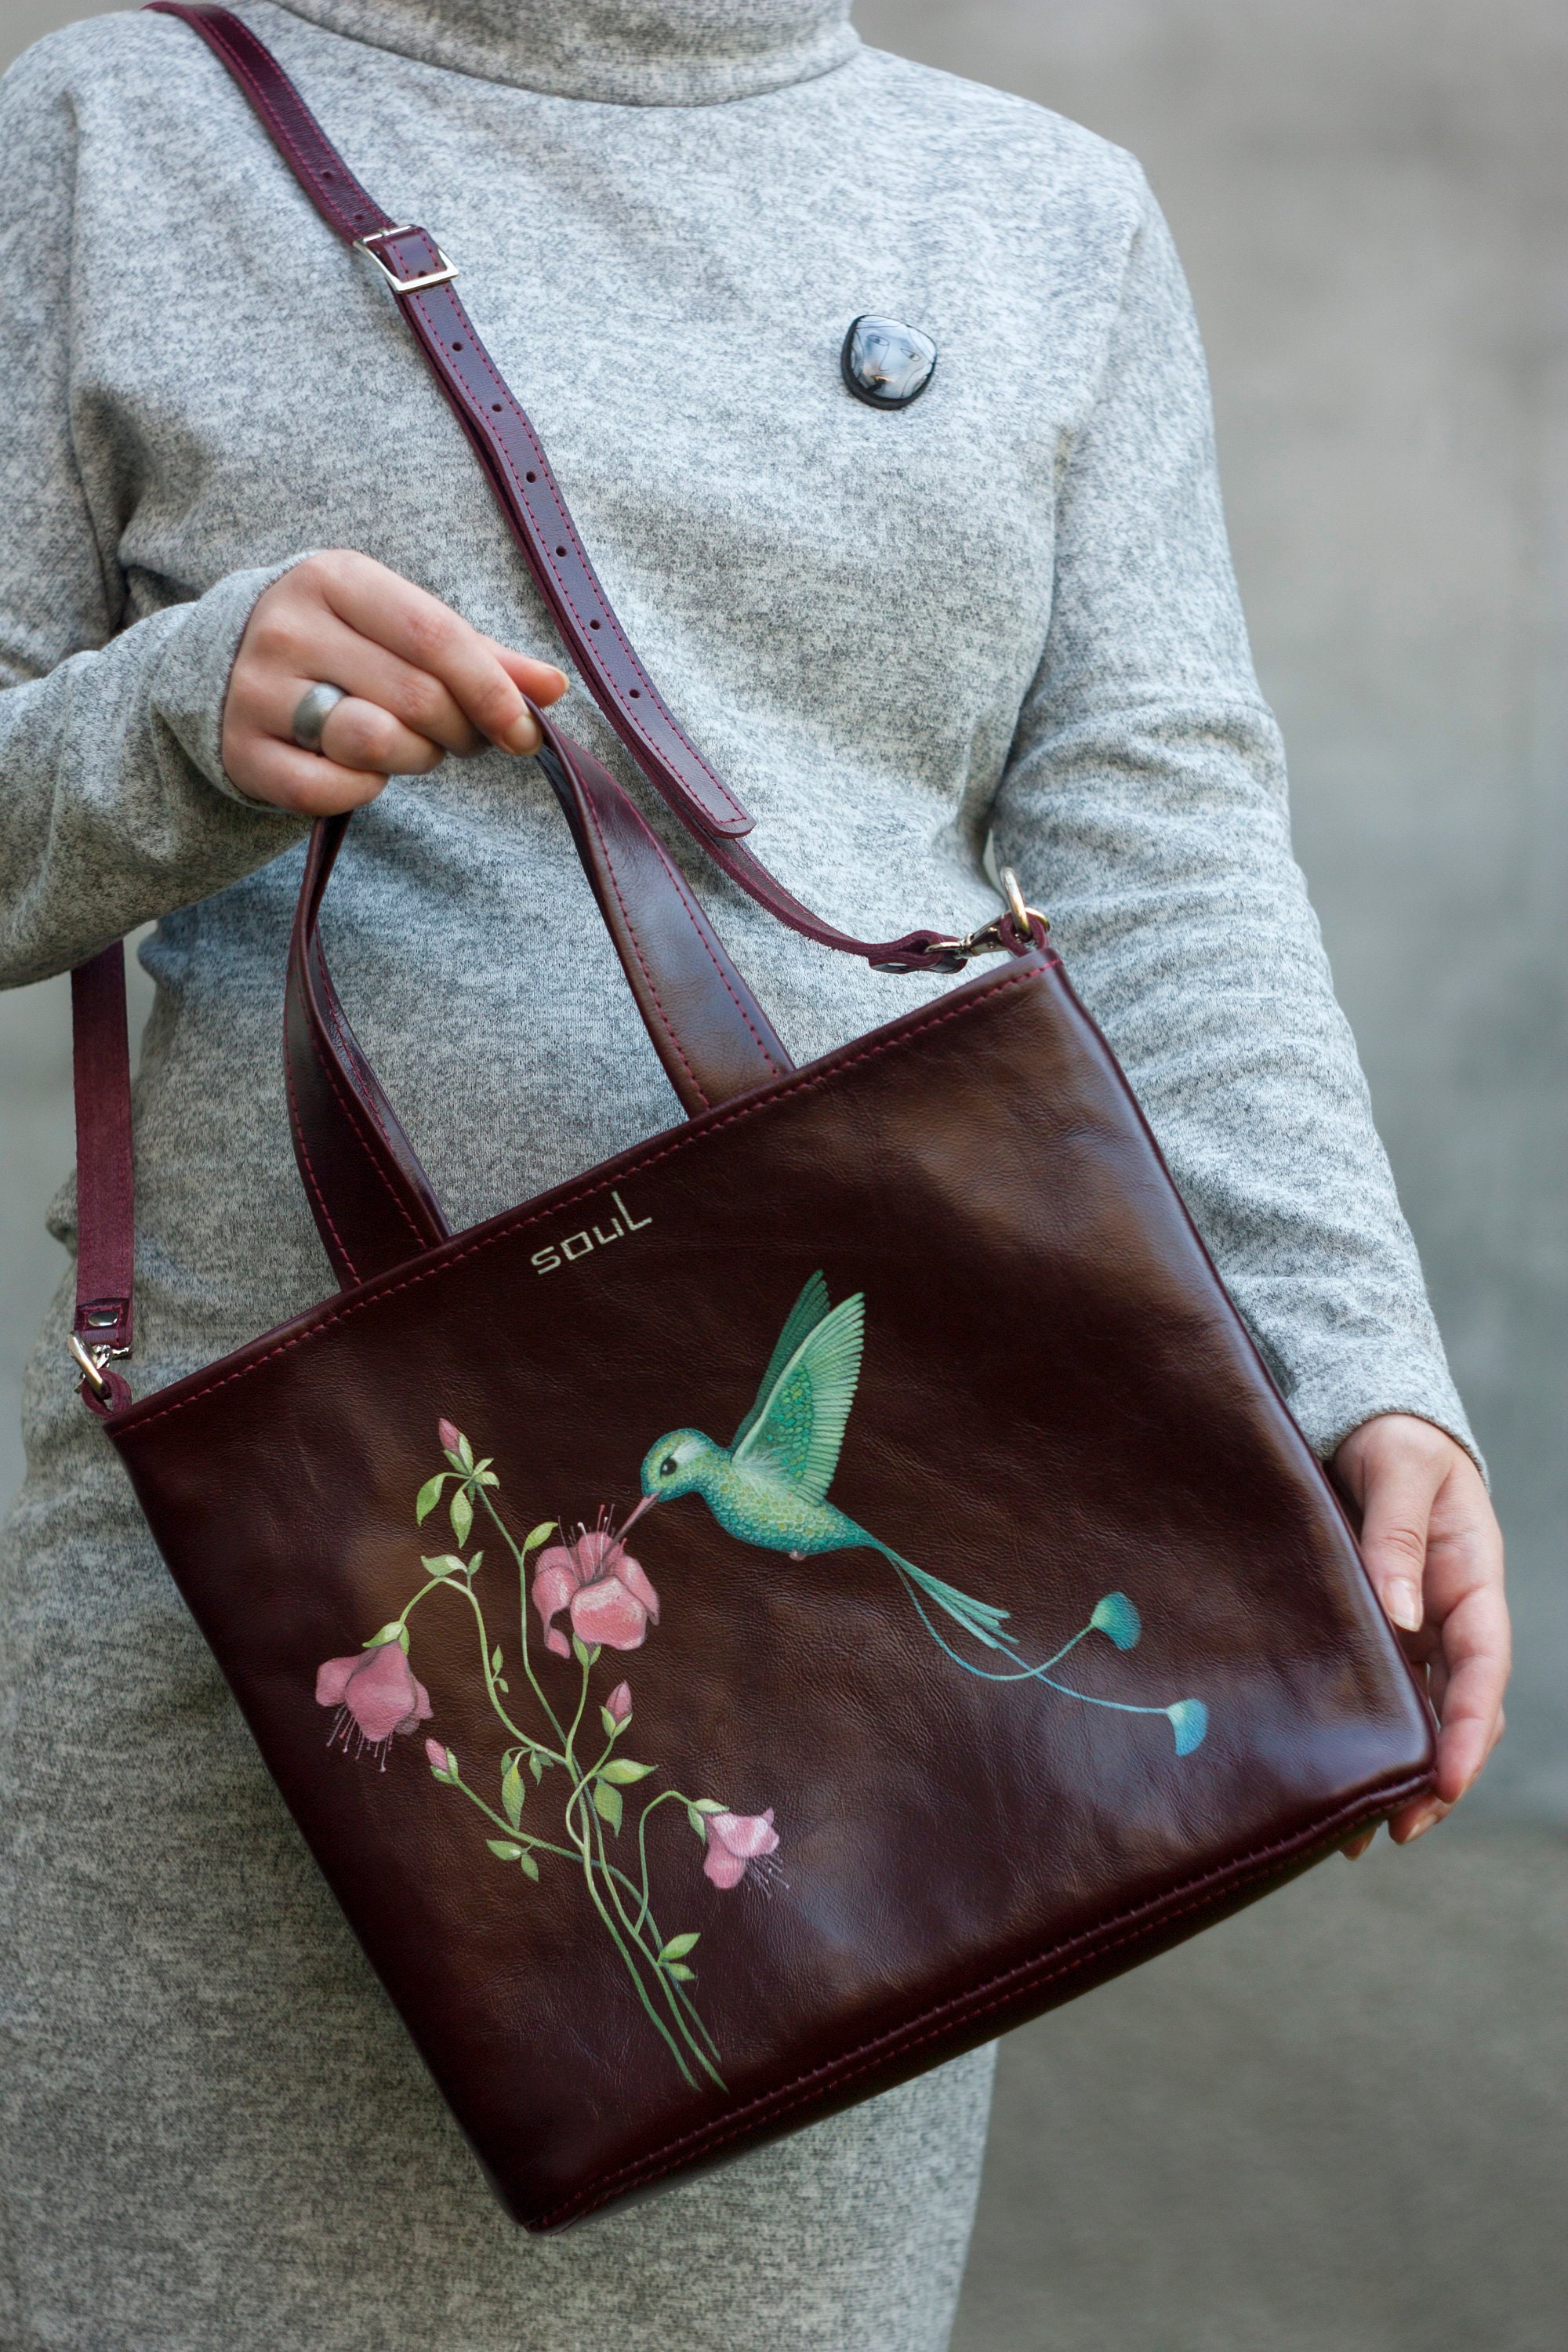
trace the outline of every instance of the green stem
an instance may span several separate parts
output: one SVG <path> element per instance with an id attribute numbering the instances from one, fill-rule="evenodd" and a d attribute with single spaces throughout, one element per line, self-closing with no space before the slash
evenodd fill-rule
<path id="1" fill-rule="evenodd" d="M 680 1792 L 672 1789 L 661 1792 L 646 1804 L 639 1820 L 638 1846 L 641 1906 L 638 1920 L 638 1928 L 650 1911 L 651 1900 L 648 1889 L 648 1867 L 646 1848 L 646 1830 L 649 1816 L 662 1803 L 680 1796 Z M 681 1799 L 683 1802 L 691 1803 L 689 1799 Z"/>
<path id="2" fill-rule="evenodd" d="M 567 1759 L 563 1754 L 535 1740 L 515 1723 L 501 1702 L 489 1660 L 489 1643 L 481 1606 L 470 1585 L 454 1578 L 446 1580 L 463 1593 L 474 1612 L 479 1639 L 482 1669 L 493 1709 L 503 1725 L 524 1747 L 536 1749 L 557 1763 L 565 1763 Z"/>
<path id="3" fill-rule="evenodd" d="M 586 1885 L 591 1898 L 621 1957 L 647 2013 L 670 2050 L 683 2079 L 689 2087 L 698 2087 L 679 2045 L 650 2000 L 640 1973 L 595 1884 L 595 1860 L 593 1846 L 593 1830 L 585 1823 L 581 1851 Z M 598 1857 L 598 1868 L 608 1875 L 607 1864 L 601 1852 Z"/>
<path id="4" fill-rule="evenodd" d="M 668 1799 L 678 1799 L 689 1804 L 694 1801 L 677 1790 L 663 1791 L 647 1804 L 639 1820 L 638 1842 L 641 1884 L 641 1903 L 637 1926 L 639 1932 L 645 1921 L 650 1930 L 656 1953 L 663 1948 L 664 1937 L 652 1909 L 645 1838 L 647 1820 L 650 1812 Z M 682 1985 L 672 1979 L 677 1996 L 690 2012 L 690 2016 L 716 2059 L 722 2057 L 718 2045 L 701 2019 L 694 2001 Z"/>
<path id="5" fill-rule="evenodd" d="M 721 2090 L 726 2089 L 725 2082 L 693 2035 L 684 2011 L 684 1989 L 658 1963 L 657 1952 L 649 1953 L 626 1916 L 604 1848 L 603 1830 L 595 1815 L 592 1823 L 601 1867 L 605 1872 L 614 1903 L 626 1930 L 647 1960 L 655 1979 L 694 2058 Z"/>
<path id="6" fill-rule="evenodd" d="M 560 1845 L 513 1824 L 493 1808 L 458 1775 L 448 1773 L 449 1781 L 470 1800 L 482 1813 L 502 1831 L 507 1838 L 533 1849 L 547 1852 L 575 1864 L 581 1857 L 577 1849 Z"/>
<path id="7" fill-rule="evenodd" d="M 520 1579 L 520 1635 L 523 1668 L 533 1692 L 558 1738 L 563 1737 L 562 1725 L 538 1681 L 532 1665 L 529 1642 L 527 1561 L 491 1499 L 489 1490 L 479 1486 L 478 1491 L 488 1514 L 516 1561 Z"/>

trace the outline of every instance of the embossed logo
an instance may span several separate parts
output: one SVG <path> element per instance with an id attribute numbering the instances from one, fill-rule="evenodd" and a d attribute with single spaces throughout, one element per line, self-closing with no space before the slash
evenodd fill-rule
<path id="1" fill-rule="evenodd" d="M 611 1221 L 608 1232 L 603 1231 L 598 1223 L 569 1234 L 532 1254 L 531 1261 L 539 1274 L 544 1275 L 582 1258 L 626 1235 L 647 1227 L 653 1222 L 651 1216 L 640 1219 L 633 1216 L 616 1190 L 610 1194 L 618 1213 Z"/>

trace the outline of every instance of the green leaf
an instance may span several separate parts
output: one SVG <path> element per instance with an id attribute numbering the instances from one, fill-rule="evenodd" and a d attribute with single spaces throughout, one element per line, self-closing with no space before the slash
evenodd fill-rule
<path id="1" fill-rule="evenodd" d="M 503 1811 L 513 1828 L 518 1826 L 526 1794 L 526 1785 L 521 1776 L 519 1760 L 514 1759 L 508 1768 L 502 1779 L 501 1794 Z"/>
<path id="2" fill-rule="evenodd" d="M 460 1486 L 455 1489 L 449 1503 L 449 1515 L 456 1540 L 460 1545 L 467 1542 L 471 1528 L 473 1515 L 472 1504 L 466 1491 Z"/>
<path id="3" fill-rule="evenodd" d="M 706 1842 L 706 1829 L 703 1818 L 694 1804 L 689 1804 L 687 1808 L 687 1816 L 689 1825 L 700 1839 Z"/>
<path id="4" fill-rule="evenodd" d="M 505 1677 L 497 1677 L 496 1687 L 501 1693 L 510 1695 L 510 1683 Z"/>
<path id="5" fill-rule="evenodd" d="M 549 1536 L 556 1531 L 557 1524 L 554 1520 L 539 1523 L 526 1537 L 521 1547 L 521 1551 L 524 1558 L 535 1548 L 544 1542 Z"/>
<path id="6" fill-rule="evenodd" d="M 694 1948 L 700 1939 L 700 1931 L 691 1931 L 679 1934 L 668 1940 L 657 1956 L 661 1963 L 683 1958 Z"/>
<path id="7" fill-rule="evenodd" d="M 447 1553 L 422 1559 L 422 1565 L 432 1575 L 444 1577 L 465 1572 L 465 1563 L 458 1554 Z"/>
<path id="8" fill-rule="evenodd" d="M 618 1832 L 622 1822 L 623 1801 L 618 1790 L 601 1779 L 594 1784 L 594 1802 L 595 1810 L 609 1826 L 613 1832 Z"/>
<path id="9" fill-rule="evenodd" d="M 529 1758 L 530 1769 L 536 1783 L 541 1780 L 545 1768 L 544 1761 L 536 1751 L 531 1751 Z"/>
<path id="10" fill-rule="evenodd" d="M 416 1524 L 422 1524 L 439 1501 L 447 1473 L 438 1473 L 430 1478 L 420 1489 L 416 1498 Z"/>
<path id="11" fill-rule="evenodd" d="M 695 1971 L 679 1961 L 667 1964 L 666 1972 L 670 1978 L 682 1981 L 695 1981 Z"/>
<path id="12" fill-rule="evenodd" d="M 610 1712 L 607 1706 L 601 1706 L 600 1712 L 602 1724 L 607 1738 L 614 1740 L 624 1727 L 623 1722 L 616 1719 Z"/>
<path id="13" fill-rule="evenodd" d="M 710 1799 L 696 1800 L 696 1810 L 700 1813 L 706 1815 L 713 1815 L 724 1812 L 730 1809 L 719 1801 Z"/>
<path id="14" fill-rule="evenodd" d="M 539 1866 L 532 1854 L 526 1852 L 520 1856 L 520 1866 L 525 1875 L 537 1884 L 539 1878 Z"/>
<path id="15" fill-rule="evenodd" d="M 626 1786 L 634 1784 L 653 1772 L 657 1768 L 621 1757 L 611 1761 L 603 1768 L 602 1778 L 618 1786 Z"/>
<path id="16" fill-rule="evenodd" d="M 492 1853 L 504 1861 L 510 1862 L 521 1859 L 525 1851 L 520 1844 L 508 1841 L 489 1838 L 486 1842 Z"/>
<path id="17" fill-rule="evenodd" d="M 580 1665 L 586 1669 L 590 1663 L 588 1651 L 579 1637 L 574 1633 L 572 1639 L 572 1652 Z"/>
<path id="18" fill-rule="evenodd" d="M 499 1488 L 500 1482 L 498 1475 L 487 1468 L 481 1467 L 475 1473 L 477 1483 L 488 1488 Z"/>
<path id="19" fill-rule="evenodd" d="M 406 1632 L 402 1620 L 389 1622 L 365 1641 L 361 1646 L 366 1650 L 384 1643 L 395 1639 L 399 1640 L 406 1652 L 408 1645 Z"/>
<path id="20" fill-rule="evenodd" d="M 490 1660 L 490 1667 L 492 1674 L 499 1674 L 503 1663 L 502 1652 L 500 1647 L 498 1643 L 492 1650 Z"/>
<path id="21" fill-rule="evenodd" d="M 472 1471 L 475 1465 L 475 1459 L 470 1443 L 465 1434 L 459 1433 L 458 1449 L 459 1456 L 466 1470 Z"/>

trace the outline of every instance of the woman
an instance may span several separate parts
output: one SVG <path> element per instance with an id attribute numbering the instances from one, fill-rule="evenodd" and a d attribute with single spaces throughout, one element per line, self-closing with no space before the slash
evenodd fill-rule
<path id="1" fill-rule="evenodd" d="M 1393 1824 L 1408 1842 L 1461 1796 L 1498 1734 L 1507 1643 L 1499 1539 L 1288 841 L 1279 741 L 1253 678 L 1223 538 L 1201 353 L 1166 230 L 1131 159 L 1029 105 L 861 49 L 839 0 L 247 0 L 243 9 L 371 188 L 441 237 L 483 336 L 538 425 L 610 594 L 694 739 L 753 810 L 768 860 L 820 912 L 863 936 L 988 920 L 987 836 L 1052 916 L 1071 971 L 1125 1065 L 1222 1272 L 1303 1427 L 1362 1509 L 1369 1565 L 1443 1712 L 1438 1790 Z M 363 804 L 329 913 L 342 991 L 455 1223 L 477 1221 L 669 1123 L 671 1099 L 588 905 L 523 705 L 563 690 L 548 620 L 472 460 L 373 271 L 339 252 L 206 49 L 175 20 L 125 16 L 79 26 L 29 53 L 5 83 L 5 530 L 0 610 L 4 979 L 30 982 L 157 918 L 144 957 L 159 989 L 138 1088 L 139 1390 L 177 1377 L 320 1297 L 331 1280 L 288 1157 L 277 1045 L 284 949 L 308 816 Z M 978 2175 L 990 2076 L 984 2053 L 558 2243 L 525 2241 L 493 2206 L 290 1827 L 74 1384 L 63 1294 L 36 1355 L 5 1583 L 7 1885 L 6 2344 L 162 2352 L 674 2346 L 923 2352 L 947 2340 Z M 810 947 L 700 875 L 739 961 L 800 1059 L 877 1024 L 940 984 L 880 979 Z M 901 413 L 852 399 L 837 371 L 845 328 L 865 311 L 912 324 L 938 346 L 931 386 Z M 311 751 L 291 739 L 316 681 L 343 688 Z M 571 727 L 623 776 L 622 753 L 581 691 Z"/>

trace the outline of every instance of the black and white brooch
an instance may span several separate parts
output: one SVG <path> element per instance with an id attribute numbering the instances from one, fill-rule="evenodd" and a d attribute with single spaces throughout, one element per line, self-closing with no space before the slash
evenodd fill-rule
<path id="1" fill-rule="evenodd" d="M 927 334 L 906 324 L 877 315 L 864 314 L 852 320 L 841 351 L 841 370 L 847 388 L 863 403 L 883 410 L 907 407 L 925 390 L 933 373 L 937 357 L 936 344 Z"/>

